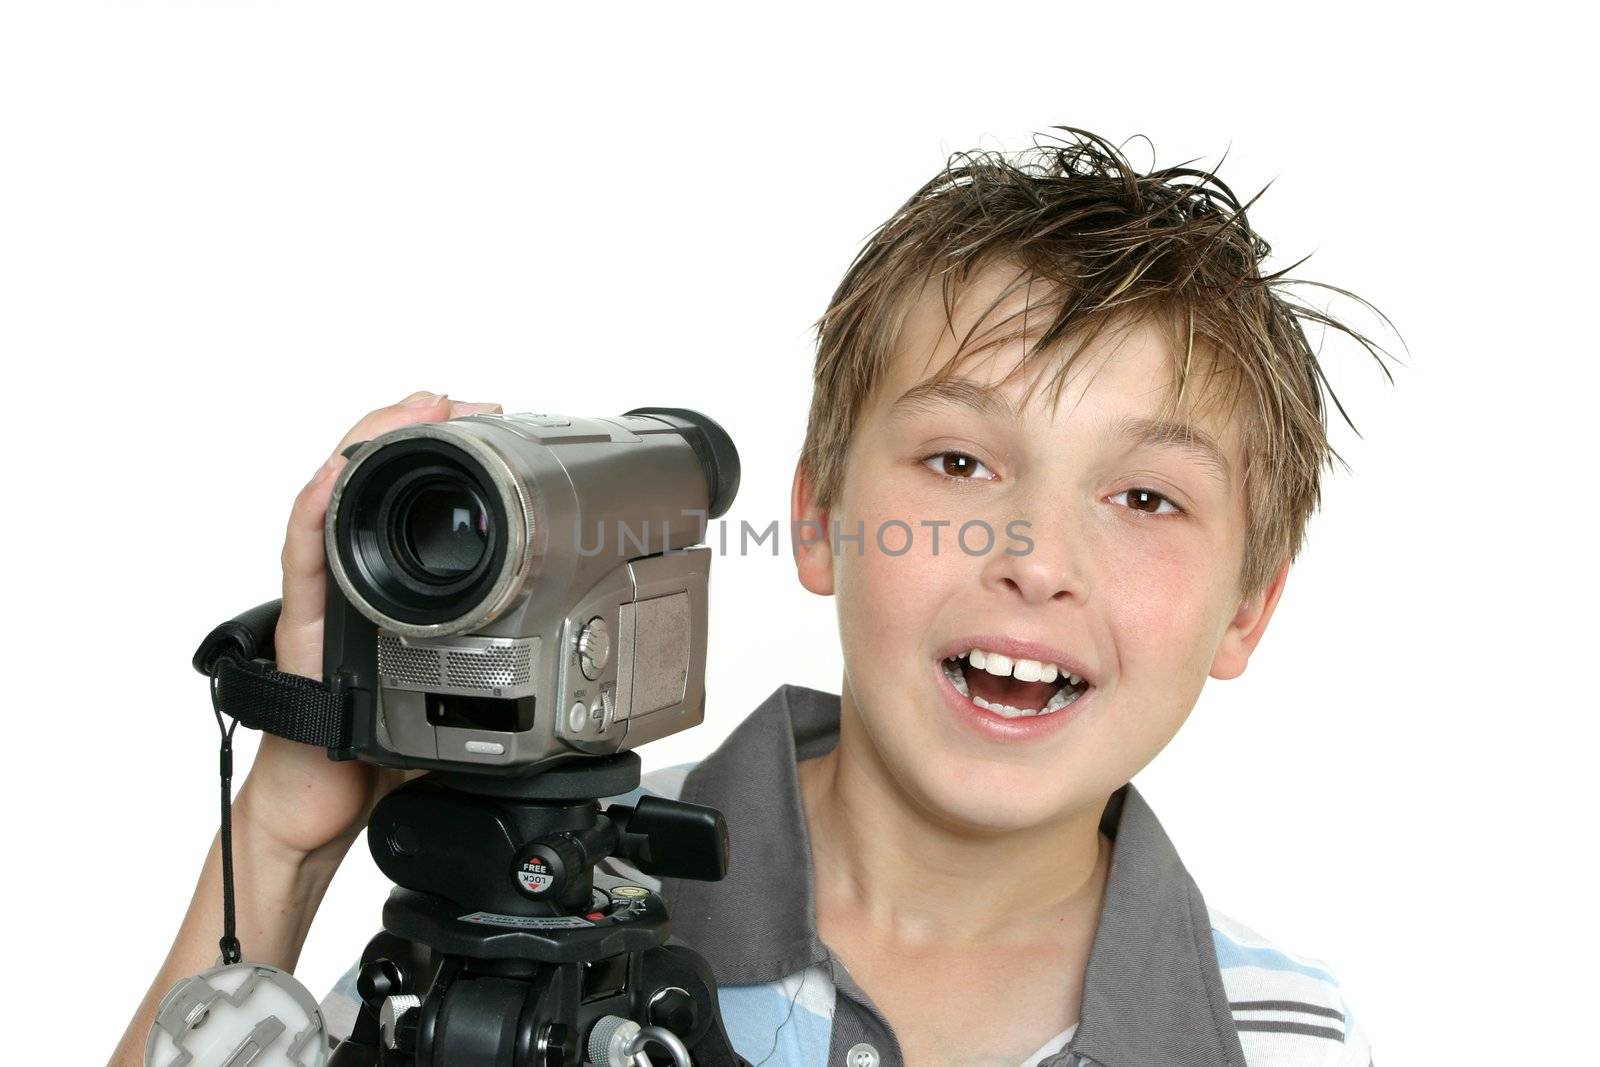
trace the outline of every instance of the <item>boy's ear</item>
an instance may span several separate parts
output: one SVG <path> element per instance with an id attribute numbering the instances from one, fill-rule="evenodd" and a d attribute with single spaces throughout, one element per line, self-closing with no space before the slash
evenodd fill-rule
<path id="1" fill-rule="evenodd" d="M 1282 592 L 1290 564 L 1285 558 L 1269 583 L 1260 591 L 1240 603 L 1238 610 L 1230 621 L 1210 670 L 1210 676 L 1220 680 L 1234 679 L 1244 672 L 1250 656 L 1262 637 Z"/>
<path id="2" fill-rule="evenodd" d="M 832 566 L 833 557 L 828 538 L 828 512 L 814 507 L 810 484 L 805 474 L 803 462 L 797 462 L 791 492 L 791 542 L 799 579 L 806 589 L 819 595 L 832 595 L 834 590 Z"/>

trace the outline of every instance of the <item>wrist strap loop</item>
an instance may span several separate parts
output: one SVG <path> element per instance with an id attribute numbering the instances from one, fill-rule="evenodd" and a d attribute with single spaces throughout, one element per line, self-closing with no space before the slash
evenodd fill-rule
<path id="1" fill-rule="evenodd" d="M 281 602 L 274 599 L 216 627 L 201 644 L 192 661 L 197 671 L 209 677 L 212 705 L 221 736 L 219 766 L 221 797 L 220 851 L 223 892 L 223 932 L 219 945 L 223 965 L 235 964 L 242 960 L 242 948 L 237 938 L 232 853 L 231 821 L 232 737 L 240 723 L 293 741 L 334 749 L 348 747 L 352 723 L 345 692 L 315 680 L 277 670 L 271 659 Z"/>

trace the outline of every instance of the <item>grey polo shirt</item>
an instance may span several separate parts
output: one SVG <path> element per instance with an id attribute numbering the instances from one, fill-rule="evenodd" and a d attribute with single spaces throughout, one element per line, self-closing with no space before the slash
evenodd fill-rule
<path id="1" fill-rule="evenodd" d="M 707 958 L 716 975 L 726 1024 L 739 1052 L 752 1062 L 898 1067 L 904 1059 L 891 1025 L 817 934 L 809 844 L 796 763 L 828 753 L 839 742 L 839 696 L 796 685 L 783 685 L 767 698 L 712 754 L 696 765 L 648 775 L 643 789 L 718 808 L 728 821 L 731 849 L 730 874 L 715 884 L 667 878 L 659 887 L 671 913 L 673 934 Z M 1080 1021 L 1064 1047 L 1035 1061 L 1043 1067 L 1205 1067 L 1319 1064 L 1371 1065 L 1366 1040 L 1349 1016 L 1332 976 L 1316 961 L 1288 953 L 1231 920 L 1212 915 L 1149 805 L 1130 782 L 1111 796 L 1100 827 L 1114 842 L 1112 862 L 1079 1007 Z"/>

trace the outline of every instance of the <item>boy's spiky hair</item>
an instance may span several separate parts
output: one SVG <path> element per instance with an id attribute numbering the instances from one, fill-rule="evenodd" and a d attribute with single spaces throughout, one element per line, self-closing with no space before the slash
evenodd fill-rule
<path id="1" fill-rule="evenodd" d="M 1245 463 L 1242 478 L 1249 524 L 1239 585 L 1246 596 L 1265 588 L 1279 564 L 1298 555 L 1308 519 L 1319 503 L 1321 469 L 1343 460 L 1328 442 L 1324 393 L 1349 423 L 1304 334 L 1306 320 L 1356 339 L 1384 367 L 1385 349 L 1323 311 L 1289 300 L 1285 286 L 1309 283 L 1372 306 L 1340 288 L 1284 277 L 1302 261 L 1268 275 L 1259 269 L 1270 248 L 1247 224 L 1244 205 L 1214 173 L 1179 165 L 1140 174 L 1115 145 L 1085 130 L 1054 126 L 1064 137 L 1038 137 L 1028 151 L 958 153 L 868 238 L 818 321 L 814 390 L 801 462 L 816 506 L 831 509 L 838 499 L 852 433 L 863 406 L 886 371 L 908 314 L 927 283 L 939 279 L 948 321 L 960 286 L 988 266 L 1012 264 L 1013 280 L 978 319 L 979 324 L 1014 293 L 1025 292 L 1024 306 L 975 338 L 971 329 L 935 379 L 954 377 L 967 357 L 1019 338 L 1037 338 L 1004 384 L 1037 362 L 1031 357 L 1055 344 L 1067 352 L 1050 383 L 1055 403 L 1075 358 L 1104 333 L 1118 334 L 1141 322 L 1160 326 L 1171 340 L 1172 376 L 1164 417 L 1171 418 L 1186 401 L 1197 408 L 1219 404 L 1240 427 Z"/>

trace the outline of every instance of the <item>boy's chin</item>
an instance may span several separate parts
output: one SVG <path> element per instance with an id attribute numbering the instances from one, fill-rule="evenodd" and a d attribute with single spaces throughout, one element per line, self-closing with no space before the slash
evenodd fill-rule
<path id="1" fill-rule="evenodd" d="M 924 765 L 913 771 L 914 787 L 927 814 L 953 831 L 984 834 L 1002 834 L 1059 825 L 1092 804 L 1098 813 L 1106 798 L 1085 796 L 1058 775 L 1030 774 L 1014 766 L 977 769 L 970 766 L 941 769 Z"/>

